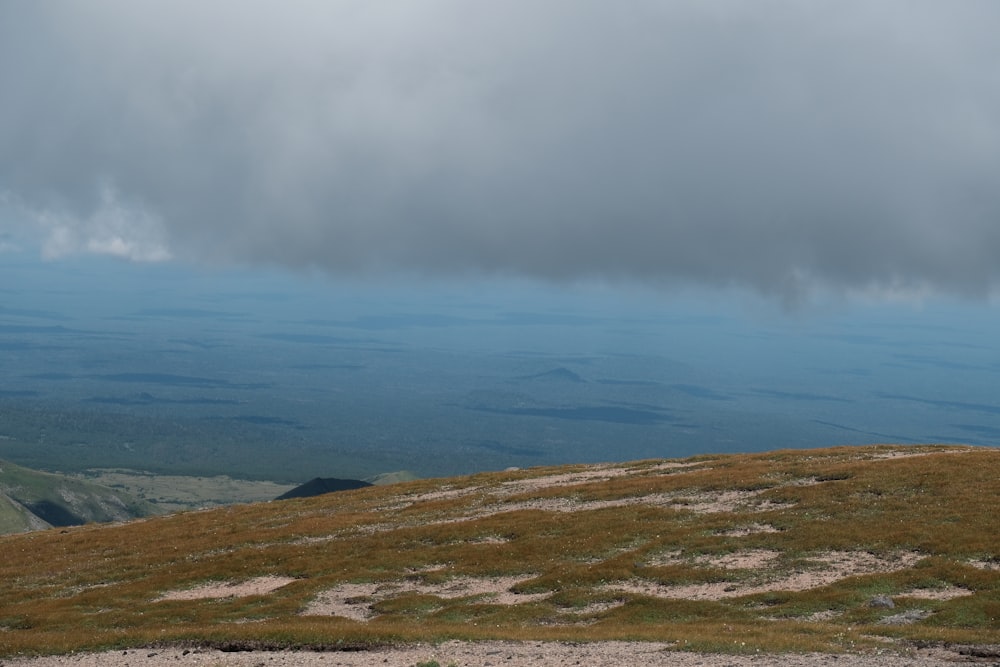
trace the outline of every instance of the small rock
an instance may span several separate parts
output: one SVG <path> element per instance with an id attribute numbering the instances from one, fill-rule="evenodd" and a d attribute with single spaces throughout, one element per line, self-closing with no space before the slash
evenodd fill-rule
<path id="1" fill-rule="evenodd" d="M 884 625 L 902 625 L 914 623 L 924 619 L 930 616 L 931 612 L 919 609 L 912 609 L 880 619 L 879 624 Z"/>
<path id="2" fill-rule="evenodd" d="M 878 595 L 869 600 L 868 606 L 874 608 L 881 608 L 892 609 L 896 606 L 893 601 L 889 596 L 883 595 Z"/>

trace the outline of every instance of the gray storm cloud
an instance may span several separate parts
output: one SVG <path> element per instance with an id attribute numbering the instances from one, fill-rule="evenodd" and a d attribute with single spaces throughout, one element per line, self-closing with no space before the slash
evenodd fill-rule
<path id="1" fill-rule="evenodd" d="M 401 270 L 439 274 L 506 273 L 558 280 L 588 278 L 744 286 L 785 295 L 820 286 L 838 291 L 912 289 L 978 294 L 993 292 L 1000 278 L 1000 3 L 985 1 L 635 1 L 571 0 L 480 2 L 466 0 L 285 2 L 95 0 L 78 3 L 0 1 L 0 190 L 43 238 L 47 255 L 100 251 L 144 261 L 169 258 L 318 267 L 334 272 Z"/>

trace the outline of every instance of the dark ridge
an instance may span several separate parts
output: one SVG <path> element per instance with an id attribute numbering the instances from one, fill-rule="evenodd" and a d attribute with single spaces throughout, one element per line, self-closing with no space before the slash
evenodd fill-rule
<path id="1" fill-rule="evenodd" d="M 649 411 L 607 406 L 595 407 L 557 408 L 513 408 L 503 409 L 484 407 L 474 407 L 469 409 L 490 413 L 521 416 L 543 417 L 579 421 L 596 421 L 625 424 L 651 425 L 673 421 L 671 416 Z"/>
<path id="2" fill-rule="evenodd" d="M 50 350 L 57 349 L 67 349 L 66 347 L 49 345 L 38 345 L 34 343 L 23 341 L 4 341 L 0 343 L 0 350 L 18 351 L 29 350 L 39 350 L 46 349 Z"/>
<path id="3" fill-rule="evenodd" d="M 277 497 L 276 500 L 282 500 L 296 498 L 307 498 L 333 492 L 357 489 L 372 486 L 369 482 L 352 479 L 324 478 L 315 478 Z"/>
<path id="4" fill-rule="evenodd" d="M 662 383 L 656 381 L 642 380 L 628 380 L 606 379 L 599 379 L 596 381 L 600 384 L 617 386 L 615 385 L 630 386 L 660 386 Z"/>
<path id="5" fill-rule="evenodd" d="M 54 527 L 60 527 L 84 525 L 86 521 L 80 517 L 61 506 L 48 500 L 42 500 L 37 502 L 25 505 L 31 512 Z"/>
<path id="6" fill-rule="evenodd" d="M 239 421 L 259 425 L 266 425 L 289 426 L 298 428 L 302 426 L 298 422 L 291 420 L 276 417 L 259 415 L 243 415 L 229 418 L 234 421 Z"/>
<path id="7" fill-rule="evenodd" d="M 520 456 L 538 457 L 544 455 L 544 451 L 539 449 L 506 445 L 496 441 L 488 440 L 472 443 L 472 446 L 480 447 L 489 450 L 505 454 Z"/>
<path id="8" fill-rule="evenodd" d="M 240 401 L 229 399 L 196 398 L 186 399 L 169 399 L 156 397 L 147 392 L 142 392 L 133 396 L 127 397 L 104 397 L 100 396 L 81 399 L 85 403 L 91 403 L 132 406 L 133 405 L 172 404 L 183 405 L 238 405 Z"/>
<path id="9" fill-rule="evenodd" d="M 169 339 L 169 342 L 199 348 L 205 350 L 209 350 L 225 346 L 226 343 L 214 341 L 204 341 L 192 338 L 184 339 L 177 338 L 175 339 Z"/>
<path id="10" fill-rule="evenodd" d="M 68 321 L 73 319 L 55 311 L 4 307 L 6 306 L 0 306 L 0 314 L 35 318 L 40 319 L 46 319 L 60 321 Z"/>
<path id="11" fill-rule="evenodd" d="M 327 326 L 338 326 L 375 331 L 400 329 L 405 328 L 444 328 L 448 327 L 474 325 L 482 323 L 480 320 L 436 314 L 398 314 L 396 315 L 362 316 L 350 321 L 339 322 L 335 321 L 311 320 L 307 321 L 308 324 Z M 492 323 L 485 320 L 486 325 Z"/>
<path id="12" fill-rule="evenodd" d="M 266 334 L 258 334 L 258 338 L 285 342 L 306 344 L 327 345 L 338 344 L 336 345 L 370 342 L 358 339 L 320 334 L 292 333 L 270 333 Z"/>
<path id="13" fill-rule="evenodd" d="M 88 332 L 59 325 L 52 325 L 48 326 L 40 325 L 12 325 L 4 324 L 0 326 L 0 333 L 23 334 L 83 334 Z"/>
<path id="14" fill-rule="evenodd" d="M 24 376 L 31 379 L 50 380 L 69 380 L 74 379 L 73 375 L 65 373 L 53 372 L 49 373 L 41 373 Z"/>
<path id="15" fill-rule="evenodd" d="M 194 308 L 153 308 L 151 309 L 143 309 L 133 314 L 142 317 L 192 318 L 228 319 L 237 318 L 246 318 L 245 314 L 213 310 Z"/>
<path id="16" fill-rule="evenodd" d="M 185 376 L 163 373 L 119 373 L 117 374 L 95 375 L 94 378 L 107 381 L 133 383 L 143 383 L 180 386 L 219 387 L 232 386 L 228 381 L 210 378 Z"/>
<path id="17" fill-rule="evenodd" d="M 602 322 L 602 318 L 564 314 L 526 313 L 510 312 L 501 314 L 497 319 L 497 324 L 518 325 L 557 326 L 570 326 L 589 325 Z"/>
<path id="18" fill-rule="evenodd" d="M 751 392 L 759 395 L 782 399 L 805 401 L 828 401 L 848 403 L 854 402 L 852 400 L 835 396 L 820 394 L 816 394 L 805 392 L 790 392 L 766 389 L 750 389 Z"/>
<path id="19" fill-rule="evenodd" d="M 948 370 L 984 370 L 983 366 L 962 363 L 940 358 L 913 354 L 893 354 L 892 356 L 902 361 L 916 364 L 920 364 Z"/>
<path id="20" fill-rule="evenodd" d="M 882 392 L 876 392 L 876 395 L 883 398 L 907 401 L 944 408 L 951 408 L 996 414 L 1000 414 L 1000 406 L 994 405 L 953 401 L 926 399 L 905 395 Z"/>
<path id="21" fill-rule="evenodd" d="M 353 364 L 349 363 L 339 364 L 315 363 L 311 363 L 307 364 L 300 364 L 290 365 L 289 368 L 300 370 L 362 370 L 367 367 L 363 364 Z"/>
<path id="22" fill-rule="evenodd" d="M 559 367 L 550 371 L 527 376 L 522 376 L 516 379 L 525 380 L 551 380 L 578 383 L 586 383 L 587 381 L 575 372 L 563 367 Z"/>
<path id="23" fill-rule="evenodd" d="M 814 419 L 810 422 L 833 428 L 850 432 L 857 433 L 878 438 L 884 442 L 913 443 L 923 442 L 923 440 L 914 439 L 902 436 L 882 433 L 854 428 L 849 426 L 822 420 Z"/>
<path id="24" fill-rule="evenodd" d="M 670 388 L 693 397 L 711 400 L 722 401 L 730 401 L 734 399 L 731 396 L 717 392 L 709 388 L 696 385 L 686 384 L 672 384 Z"/>
<path id="25" fill-rule="evenodd" d="M 1000 438 L 1000 427 L 984 425 L 970 424 L 951 424 L 952 427 L 965 431 L 992 438 Z"/>

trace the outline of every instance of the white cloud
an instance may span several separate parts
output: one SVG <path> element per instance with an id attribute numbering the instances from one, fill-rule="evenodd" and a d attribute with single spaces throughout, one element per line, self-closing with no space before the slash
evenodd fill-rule
<path id="1" fill-rule="evenodd" d="M 747 287 L 793 301 L 818 290 L 874 295 L 921 291 L 987 295 L 1000 283 L 1000 76 L 999 2 L 917 0 L 855 0 L 573 1 L 470 3 L 464 0 L 312 1 L 278 3 L 94 0 L 84 3 L 0 4 L 0 182 L 42 217 L 48 255 L 97 251 L 143 261 L 176 257 L 318 267 L 335 273 L 390 268 L 450 276 L 474 270 L 557 280 L 600 279 Z"/>
<path id="2" fill-rule="evenodd" d="M 124 204 L 112 186 L 106 184 L 102 187 L 99 207 L 88 218 L 80 219 L 68 214 L 60 214 L 49 211 L 35 212 L 34 217 L 45 230 L 42 253 L 46 259 L 57 259 L 65 256 L 84 253 L 113 256 L 137 262 L 157 262 L 169 260 L 172 256 L 163 239 L 162 227 L 157 219 L 140 206 Z"/>

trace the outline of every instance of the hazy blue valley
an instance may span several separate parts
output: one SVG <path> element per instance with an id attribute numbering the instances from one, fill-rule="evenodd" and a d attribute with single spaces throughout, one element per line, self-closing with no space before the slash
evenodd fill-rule
<path id="1" fill-rule="evenodd" d="M 992 308 L 933 305 L 849 306 L 786 311 L 763 304 L 764 314 L 715 294 L 630 295 L 605 287 L 549 287 L 501 281 L 411 290 L 391 282 L 381 286 L 290 274 L 230 271 L 200 272 L 166 266 L 136 266 L 127 270 L 99 258 L 49 263 L 7 254 L 0 276 L 0 458 L 44 470 L 79 471 L 94 468 L 125 468 L 175 474 L 215 474 L 293 482 L 317 476 L 362 477 L 404 469 L 426 477 L 547 464 L 883 442 L 957 442 L 993 446 L 1000 442 L 999 350 L 1000 316 Z"/>

